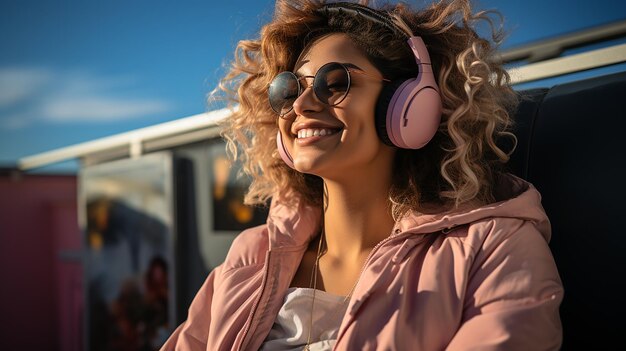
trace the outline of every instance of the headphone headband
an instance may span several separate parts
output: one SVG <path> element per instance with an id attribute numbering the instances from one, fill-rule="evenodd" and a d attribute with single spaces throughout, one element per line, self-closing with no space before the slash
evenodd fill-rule
<path id="1" fill-rule="evenodd" d="M 327 4 L 318 9 L 317 12 L 323 14 L 328 17 L 331 14 L 340 14 L 347 13 L 355 17 L 364 17 L 370 21 L 376 23 L 385 27 L 395 34 L 401 37 L 408 38 L 409 36 L 393 22 L 390 16 L 365 6 L 359 4 L 346 2 L 337 2 L 335 3 Z"/>

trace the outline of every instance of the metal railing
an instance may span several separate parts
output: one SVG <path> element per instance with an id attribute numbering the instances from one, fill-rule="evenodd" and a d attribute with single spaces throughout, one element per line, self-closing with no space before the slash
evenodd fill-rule
<path id="1" fill-rule="evenodd" d="M 572 55 L 560 57 L 566 50 L 579 48 L 620 38 L 626 38 L 626 20 L 615 22 L 546 39 L 502 51 L 497 56 L 504 64 L 524 61 L 529 64 L 508 69 L 513 84 L 538 80 L 562 75 L 626 62 L 626 44 L 621 44 Z"/>

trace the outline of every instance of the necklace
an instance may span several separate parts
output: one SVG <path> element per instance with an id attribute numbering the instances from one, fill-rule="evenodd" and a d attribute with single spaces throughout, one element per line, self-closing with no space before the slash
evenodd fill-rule
<path id="1" fill-rule="evenodd" d="M 310 350 L 309 346 L 311 341 L 311 332 L 313 324 L 313 315 L 315 299 L 317 283 L 317 277 L 318 273 L 319 261 L 322 255 L 321 250 L 322 246 L 322 242 L 325 241 L 325 231 L 322 229 L 315 262 L 309 286 L 312 285 L 313 293 L 311 304 L 310 321 L 308 334 L 307 343 L 302 351 L 308 351 Z M 356 281 L 348 295 L 344 298 L 343 303 L 345 304 L 346 301 L 349 300 L 360 278 L 360 275 Z"/>

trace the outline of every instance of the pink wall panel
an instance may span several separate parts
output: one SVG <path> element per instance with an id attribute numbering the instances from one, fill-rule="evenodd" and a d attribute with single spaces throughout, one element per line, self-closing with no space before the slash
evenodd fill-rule
<path id="1" fill-rule="evenodd" d="M 82 274 L 78 251 L 81 245 L 80 234 L 77 222 L 76 176 L 23 175 L 19 177 L 0 175 L 0 276 L 2 287 L 0 291 L 0 350 L 78 350 L 80 346 L 80 317 L 82 302 Z"/>

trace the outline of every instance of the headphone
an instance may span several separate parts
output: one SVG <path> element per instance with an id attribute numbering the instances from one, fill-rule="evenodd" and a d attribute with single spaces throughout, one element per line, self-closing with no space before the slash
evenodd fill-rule
<path id="1" fill-rule="evenodd" d="M 397 35 L 408 37 L 407 41 L 415 57 L 418 68 L 417 77 L 406 80 L 395 80 L 385 85 L 380 93 L 375 110 L 375 123 L 377 134 L 383 143 L 387 145 L 405 149 L 419 149 L 423 147 L 433 138 L 439 127 L 442 111 L 442 104 L 438 86 L 435 80 L 428 51 L 421 37 L 417 36 L 410 37 L 386 16 L 379 12 L 365 6 L 353 3 L 338 2 L 324 5 L 316 11 L 327 16 L 337 13 L 360 17 L 385 27 Z M 281 131 L 277 133 L 277 145 L 280 156 L 288 166 L 294 168 L 293 160 L 282 140 Z"/>

